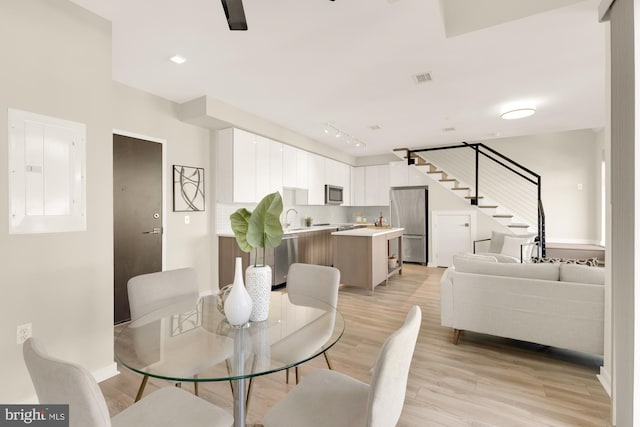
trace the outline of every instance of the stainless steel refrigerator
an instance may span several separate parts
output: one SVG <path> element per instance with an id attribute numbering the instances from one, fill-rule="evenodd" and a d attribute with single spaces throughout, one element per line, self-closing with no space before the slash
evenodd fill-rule
<path id="1" fill-rule="evenodd" d="M 428 258 L 428 186 L 417 186 L 413 187 L 392 187 L 390 190 L 390 224 L 395 227 L 404 227 L 402 239 L 402 256 L 404 262 L 409 262 L 420 263 L 426 266 Z"/>

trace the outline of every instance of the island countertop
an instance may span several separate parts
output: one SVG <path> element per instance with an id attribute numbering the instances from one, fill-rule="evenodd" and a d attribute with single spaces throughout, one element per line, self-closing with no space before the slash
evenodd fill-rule
<path id="1" fill-rule="evenodd" d="M 395 234 L 400 233 L 405 229 L 396 227 L 397 228 L 360 228 L 349 230 L 332 232 L 332 236 L 343 236 L 366 237 L 370 237 L 381 236 L 387 234 Z"/>

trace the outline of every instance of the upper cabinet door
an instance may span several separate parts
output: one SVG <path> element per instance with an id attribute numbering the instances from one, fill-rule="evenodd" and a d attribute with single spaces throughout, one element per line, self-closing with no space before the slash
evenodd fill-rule
<path id="1" fill-rule="evenodd" d="M 308 205 L 324 205 L 324 187 L 326 179 L 325 178 L 325 158 L 321 156 L 312 153 L 308 153 Z"/>
<path id="2" fill-rule="evenodd" d="M 390 179 L 390 187 L 403 186 L 409 186 L 409 167 L 405 161 L 397 161 L 389 163 Z"/>
<path id="3" fill-rule="evenodd" d="M 389 205 L 389 189 L 390 185 L 389 170 L 389 165 L 377 165 L 373 166 L 365 166 L 365 202 L 366 206 L 384 206 Z"/>
<path id="4" fill-rule="evenodd" d="M 342 206 L 348 206 L 352 205 L 351 196 L 351 166 L 340 162 L 335 162 L 336 169 L 335 170 L 335 174 L 337 177 L 337 184 L 343 188 L 343 202 Z"/>
<path id="5" fill-rule="evenodd" d="M 309 153 L 303 150 L 297 149 L 296 150 L 297 183 L 296 188 L 308 189 L 308 157 Z M 285 167 L 287 166 L 285 163 Z"/>
<path id="6" fill-rule="evenodd" d="M 297 187 L 297 153 L 298 149 L 289 145 L 283 144 L 283 187 L 289 187 L 293 188 Z"/>
<path id="7" fill-rule="evenodd" d="M 269 193 L 278 192 L 282 195 L 283 189 L 283 150 L 284 152 L 283 144 L 269 139 L 270 166 L 269 183 Z"/>
<path id="8" fill-rule="evenodd" d="M 365 167 L 353 167 L 352 172 L 353 172 L 352 179 L 352 204 L 355 206 L 365 206 Z"/>
<path id="9" fill-rule="evenodd" d="M 256 146 L 258 142 L 258 136 L 249 133 L 238 129 L 234 129 L 233 136 L 233 202 L 248 203 L 256 202 Z"/>

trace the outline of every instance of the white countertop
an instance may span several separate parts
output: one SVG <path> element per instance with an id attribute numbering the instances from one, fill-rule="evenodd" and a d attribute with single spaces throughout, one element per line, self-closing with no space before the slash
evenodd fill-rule
<path id="1" fill-rule="evenodd" d="M 338 224 L 332 224 L 319 226 L 301 227 L 297 227 L 286 229 L 284 229 L 284 235 L 288 235 L 301 233 L 305 233 L 314 231 L 331 230 L 335 230 L 342 226 L 348 225 L 359 226 L 373 225 L 371 224 L 353 224 L 342 223 Z M 216 235 L 223 237 L 236 237 L 232 232 L 223 232 Z"/>
<path id="2" fill-rule="evenodd" d="M 391 233 L 395 233 L 399 231 L 403 231 L 405 228 L 383 228 L 379 229 L 373 228 L 360 228 L 356 229 L 348 230 L 337 232 L 338 231 L 331 233 L 332 235 L 341 236 L 371 237 L 383 235 Z"/>

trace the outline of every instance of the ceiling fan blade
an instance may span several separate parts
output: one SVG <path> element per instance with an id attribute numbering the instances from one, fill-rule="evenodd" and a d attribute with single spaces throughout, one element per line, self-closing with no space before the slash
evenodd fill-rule
<path id="1" fill-rule="evenodd" d="M 243 0 L 221 0 L 227 20 L 228 24 L 230 30 L 239 30 L 243 31 L 248 29 L 242 1 Z"/>

